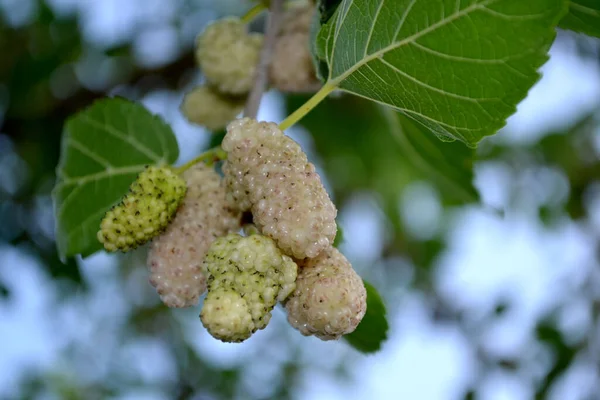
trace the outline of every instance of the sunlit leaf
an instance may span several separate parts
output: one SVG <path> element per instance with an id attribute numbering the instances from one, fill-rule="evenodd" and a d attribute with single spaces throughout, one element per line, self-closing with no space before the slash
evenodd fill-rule
<path id="1" fill-rule="evenodd" d="M 493 134 L 505 124 L 506 118 L 515 112 L 516 107 L 539 77 L 537 70 L 548 58 L 547 51 L 555 36 L 555 26 L 567 8 L 564 0 L 351 0 L 343 0 L 327 24 L 321 27 L 317 40 L 317 57 L 328 63 L 328 83 L 346 91 L 392 107 L 424 125 L 442 139 L 449 140 L 459 139 L 470 145 L 474 145 L 485 136 Z"/>
<path id="2" fill-rule="evenodd" d="M 95 237 L 102 217 L 107 210 L 121 198 L 137 175 L 148 164 L 173 163 L 178 157 L 178 146 L 171 128 L 159 118 L 149 112 L 141 105 L 124 100 L 115 98 L 98 101 L 87 109 L 71 117 L 66 123 L 63 137 L 61 158 L 57 171 L 57 181 L 53 194 L 56 223 L 56 240 L 61 257 L 81 254 L 85 256 L 93 253 L 102 247 Z"/>

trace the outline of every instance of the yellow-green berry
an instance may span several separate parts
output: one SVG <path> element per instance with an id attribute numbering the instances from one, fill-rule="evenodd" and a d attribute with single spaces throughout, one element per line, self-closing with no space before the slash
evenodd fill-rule
<path id="1" fill-rule="evenodd" d="M 208 82 L 217 88 L 220 92 L 235 95 L 240 95 L 248 93 L 253 85 L 255 72 L 259 59 L 259 54 L 262 46 L 263 34 L 249 34 L 245 26 L 239 18 L 228 17 L 211 23 L 197 38 L 196 59 Z"/>
<path id="2" fill-rule="evenodd" d="M 236 97 L 224 95 L 220 93 L 210 86 L 205 85 L 194 88 L 184 96 L 181 106 L 181 110 L 185 117 L 191 122 L 195 124 L 202 125 L 212 131 L 216 131 L 225 128 L 228 123 L 234 119 L 243 109 L 245 101 L 245 97 Z"/>
<path id="3" fill-rule="evenodd" d="M 239 342 L 243 341 L 251 336 L 255 329 L 246 300 L 239 294 L 232 290 L 223 289 L 209 292 L 204 302 L 200 317 L 203 324 L 212 336 L 224 342 Z"/>
<path id="4" fill-rule="evenodd" d="M 101 222 L 99 231 L 97 235 L 98 239 L 104 246 L 107 251 L 128 251 L 144 244 L 164 231 L 174 216 L 176 211 L 186 192 L 186 182 L 169 167 L 161 167 L 149 166 L 139 174 L 137 178 L 131 185 L 128 194 L 123 197 L 122 201 L 107 212 Z"/>
<path id="5" fill-rule="evenodd" d="M 297 265 L 290 257 L 283 255 L 272 240 L 264 236 L 254 235 L 243 237 L 237 234 L 230 234 L 216 240 L 210 248 L 204 260 L 204 268 L 208 275 L 208 288 L 209 296 L 213 293 L 223 293 L 223 291 L 233 291 L 244 299 L 248 308 L 248 313 L 253 324 L 252 332 L 265 328 L 271 317 L 271 312 L 276 303 L 283 300 L 294 290 L 297 273 Z M 211 326 L 206 326 L 212 335 Z"/>

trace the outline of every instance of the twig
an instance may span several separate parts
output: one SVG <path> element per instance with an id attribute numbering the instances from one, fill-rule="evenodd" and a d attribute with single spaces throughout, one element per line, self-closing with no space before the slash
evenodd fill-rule
<path id="1" fill-rule="evenodd" d="M 266 25 L 265 37 L 259 61 L 255 75 L 255 80 L 254 85 L 250 93 L 244 109 L 244 116 L 252 118 L 256 118 L 261 99 L 267 85 L 268 75 L 268 71 L 271 60 L 284 7 L 283 6 L 284 0 L 271 0 L 270 10 Z"/>

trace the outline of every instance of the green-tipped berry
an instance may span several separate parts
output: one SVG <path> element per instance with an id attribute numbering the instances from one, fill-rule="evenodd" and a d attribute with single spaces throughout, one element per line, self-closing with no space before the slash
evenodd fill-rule
<path id="1" fill-rule="evenodd" d="M 104 246 L 107 251 L 128 251 L 144 244 L 165 230 L 175 213 L 186 192 L 186 185 L 184 180 L 180 177 L 169 167 L 160 167 L 150 166 L 143 170 L 130 187 L 129 193 L 125 195 L 121 202 L 109 210 L 101 222 L 100 229 L 97 235 L 98 239 Z"/>
<path id="2" fill-rule="evenodd" d="M 216 240 L 212 245 L 204 261 L 204 267 L 208 275 L 208 294 L 226 291 L 232 291 L 240 295 L 246 302 L 251 320 L 253 324 L 252 332 L 265 328 L 271 317 L 271 312 L 276 303 L 283 300 L 294 290 L 297 273 L 297 265 L 290 257 L 283 255 L 272 240 L 264 236 L 254 235 L 243 237 L 237 234 L 230 234 Z M 217 338 L 222 339 L 213 334 L 210 326 L 206 326 L 210 333 Z"/>

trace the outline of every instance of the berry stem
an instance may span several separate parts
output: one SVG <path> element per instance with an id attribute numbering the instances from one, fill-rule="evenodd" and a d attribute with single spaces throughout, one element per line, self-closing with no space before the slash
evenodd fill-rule
<path id="1" fill-rule="evenodd" d="M 209 166 L 219 161 L 227 158 L 227 153 L 219 146 L 213 148 L 208 150 L 197 157 L 182 165 L 178 167 L 174 168 L 175 172 L 179 174 L 184 172 L 196 164 L 200 162 L 206 162 Z"/>
<path id="2" fill-rule="evenodd" d="M 326 83 L 322 88 L 300 107 L 279 124 L 279 128 L 283 131 L 287 129 L 293 125 L 301 119 L 320 103 L 323 100 L 334 90 L 336 89 L 336 86 L 329 83 Z"/>
<path id="3" fill-rule="evenodd" d="M 268 84 L 268 71 L 276 41 L 280 22 L 283 16 L 284 8 L 284 0 L 271 0 L 269 16 L 265 23 L 265 35 L 262 50 L 261 48 L 260 56 L 255 75 L 254 85 L 249 95 L 245 106 L 244 113 L 244 117 L 256 118 L 262 96 Z"/>
<path id="4" fill-rule="evenodd" d="M 266 8 L 265 4 L 261 2 L 250 9 L 241 17 L 241 21 L 245 24 L 247 24 L 253 21 L 255 17 L 259 15 L 260 13 L 266 9 Z"/>

